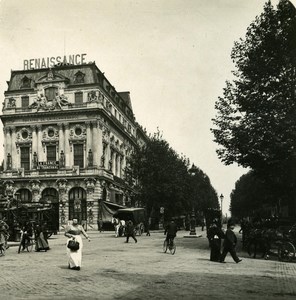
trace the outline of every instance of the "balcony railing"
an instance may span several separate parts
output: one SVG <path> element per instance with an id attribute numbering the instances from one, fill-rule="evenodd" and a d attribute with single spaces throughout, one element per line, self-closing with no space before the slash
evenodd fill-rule
<path id="1" fill-rule="evenodd" d="M 36 169 L 32 170 L 26 170 L 24 171 L 21 169 L 18 170 L 16 169 L 0 172 L 0 178 L 6 180 L 4 179 L 8 179 L 35 178 L 62 177 L 85 176 L 89 176 L 93 175 L 102 176 L 113 179 L 113 174 L 105 169 L 97 167 L 85 168 L 80 168 L 78 173 L 73 166 L 73 168 L 67 167 L 69 168 L 58 169 L 54 169 L 40 170 Z"/>

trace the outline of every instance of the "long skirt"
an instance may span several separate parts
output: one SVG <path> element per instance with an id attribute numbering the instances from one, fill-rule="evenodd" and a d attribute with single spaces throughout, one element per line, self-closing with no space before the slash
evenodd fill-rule
<path id="1" fill-rule="evenodd" d="M 45 250 L 45 251 L 49 250 L 49 246 L 44 237 L 43 232 L 41 232 L 39 236 L 36 239 L 36 249 L 34 250 L 38 251 Z"/>
<path id="2" fill-rule="evenodd" d="M 79 243 L 79 249 L 76 251 L 72 251 L 67 247 L 68 264 L 70 268 L 79 267 L 81 267 L 82 263 L 82 250 L 83 246 L 82 239 L 80 235 L 76 235 L 75 238 Z M 73 239 L 71 238 L 72 239 L 68 239 L 67 243 L 68 245 L 69 240 Z"/>
<path id="3" fill-rule="evenodd" d="M 211 250 L 210 255 L 210 260 L 213 261 L 220 261 L 221 255 L 220 249 L 221 245 L 221 239 L 213 239 L 212 241 L 211 239 L 210 246 Z"/>

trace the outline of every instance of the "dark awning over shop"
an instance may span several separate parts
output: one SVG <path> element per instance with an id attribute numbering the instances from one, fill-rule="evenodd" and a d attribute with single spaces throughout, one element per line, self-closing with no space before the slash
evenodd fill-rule
<path id="1" fill-rule="evenodd" d="M 102 201 L 101 211 L 102 213 L 102 221 L 105 222 L 111 222 L 113 216 L 116 211 L 121 208 L 125 208 L 125 206 L 119 205 L 118 204 L 106 201 Z"/>

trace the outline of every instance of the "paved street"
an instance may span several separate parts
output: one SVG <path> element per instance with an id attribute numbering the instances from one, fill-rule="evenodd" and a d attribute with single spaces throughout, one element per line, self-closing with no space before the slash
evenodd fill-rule
<path id="1" fill-rule="evenodd" d="M 1 286 L 0 299 L 103 299 L 215 299 L 226 299 L 230 297 L 234 299 L 294 299 L 296 295 L 296 263 L 283 263 L 273 260 L 250 259 L 241 251 L 238 255 L 244 259 L 240 264 L 234 263 L 229 255 L 226 259 L 226 264 L 215 263 L 209 261 L 209 251 L 205 233 L 198 228 L 196 233 L 204 235 L 199 238 L 184 238 L 189 233 L 181 230 L 176 238 L 177 250 L 175 255 L 162 253 L 163 232 L 151 232 L 151 237 L 143 236 L 139 237 L 136 245 L 132 239 L 127 245 L 124 238 L 115 238 L 113 232 L 89 232 L 92 242 L 84 240 L 83 259 L 83 265 L 80 271 L 68 270 L 65 244 L 66 238 L 61 234 L 51 237 L 49 241 L 51 250 L 47 252 L 17 253 L 17 247 L 10 247 L 7 251 L 6 256 L 0 258 L 1 268 L 0 282 Z"/>

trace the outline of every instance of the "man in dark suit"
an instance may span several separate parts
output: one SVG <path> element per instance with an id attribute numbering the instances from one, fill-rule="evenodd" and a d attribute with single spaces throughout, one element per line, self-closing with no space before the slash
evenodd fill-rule
<path id="1" fill-rule="evenodd" d="M 137 240 L 135 236 L 135 228 L 133 222 L 130 220 L 129 220 L 126 225 L 126 239 L 125 243 L 128 243 L 129 241 L 129 237 L 132 237 L 134 240 L 136 244 L 137 242 Z"/>
<path id="2" fill-rule="evenodd" d="M 173 220 L 171 220 L 171 222 L 166 226 L 164 234 L 166 235 L 166 239 L 168 243 L 170 239 L 172 242 L 176 236 L 177 230 L 178 230 L 177 226 Z"/>
<path id="3" fill-rule="evenodd" d="M 234 232 L 233 231 L 235 226 L 233 223 L 229 223 L 228 226 L 227 230 L 225 234 L 225 237 L 223 246 L 223 250 L 221 256 L 220 262 L 224 263 L 225 258 L 228 252 L 230 253 L 234 261 L 237 263 L 241 262 L 242 260 L 237 257 L 236 250 L 237 238 Z"/>

